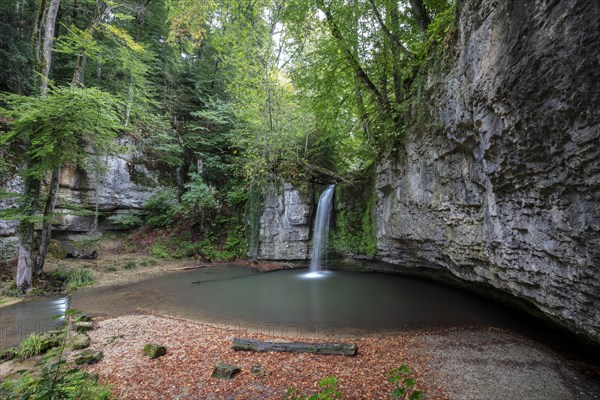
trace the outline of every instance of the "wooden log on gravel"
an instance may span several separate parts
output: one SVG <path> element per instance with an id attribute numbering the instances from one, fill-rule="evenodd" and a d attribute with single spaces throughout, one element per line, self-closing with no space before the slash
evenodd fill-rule
<path id="1" fill-rule="evenodd" d="M 238 351 L 271 352 L 283 352 L 306 353 L 329 355 L 336 355 L 353 356 L 357 354 L 358 348 L 357 344 L 347 343 L 316 343 L 294 342 L 266 342 L 249 339 L 233 338 L 232 349 Z"/>

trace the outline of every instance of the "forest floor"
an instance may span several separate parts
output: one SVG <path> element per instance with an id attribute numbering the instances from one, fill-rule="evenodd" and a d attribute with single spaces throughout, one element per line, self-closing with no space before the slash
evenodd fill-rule
<path id="1" fill-rule="evenodd" d="M 424 391 L 423 399 L 526 399 L 535 400 L 600 399 L 600 371 L 564 359 L 551 351 L 517 335 L 493 328 L 479 328 L 414 332 L 402 335 L 348 339 L 344 339 L 358 344 L 359 351 L 355 357 L 315 355 L 309 354 L 237 352 L 231 349 L 232 338 L 238 337 L 275 341 L 299 340 L 221 328 L 181 319 L 152 315 L 135 315 L 97 321 L 96 328 L 91 334 L 93 348 L 103 351 L 105 357 L 98 365 L 87 367 L 99 375 L 102 382 L 112 385 L 116 398 L 124 399 L 281 399 L 291 387 L 307 395 L 319 392 L 319 381 L 332 375 L 339 379 L 338 388 L 344 399 L 387 399 L 395 387 L 388 379 L 388 372 L 405 364 L 409 366 L 417 388 Z M 232 364 L 240 368 L 241 372 L 228 382 L 210 377 L 216 362 Z M 157 343 L 167 347 L 167 355 L 151 360 L 141 355 L 144 343 Z M 261 373 L 252 374 L 254 365 L 260 365 Z"/>

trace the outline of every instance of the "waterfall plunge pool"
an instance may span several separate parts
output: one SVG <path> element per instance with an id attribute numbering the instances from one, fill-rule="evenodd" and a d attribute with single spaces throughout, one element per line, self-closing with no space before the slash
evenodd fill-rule
<path id="1" fill-rule="evenodd" d="M 571 349 L 571 340 L 525 314 L 467 291 L 429 281 L 379 273 L 328 271 L 311 272 L 307 269 L 284 270 L 262 273 L 238 265 L 217 265 L 202 269 L 171 273 L 143 281 L 120 286 L 80 289 L 73 293 L 70 306 L 96 316 L 116 317 L 145 311 L 185 318 L 227 327 L 261 331 L 278 336 L 296 336 L 311 337 L 384 335 L 419 330 L 471 327 L 496 327 L 524 334 L 559 350 L 566 346 Z M 51 323 L 53 316 L 60 313 L 66 306 L 66 298 L 40 298 L 0 308 L 2 330 L 0 349 L 5 349 L 18 343 L 28 333 L 19 328 L 26 327 L 36 331 Z"/>
<path id="2" fill-rule="evenodd" d="M 72 306 L 94 315 L 119 316 L 138 312 L 142 310 L 236 328 L 266 331 L 275 335 L 312 337 L 381 335 L 417 330 L 474 326 L 488 326 L 502 328 L 529 334 L 533 326 L 542 325 L 543 337 L 547 332 L 545 325 L 537 323 L 532 317 L 468 291 L 430 281 L 380 273 L 329 271 L 311 272 L 307 269 L 283 270 L 266 273 L 261 273 L 245 267 L 233 265 L 219 265 L 202 269 L 173 273 L 144 281 L 116 287 L 80 289 L 72 295 Z"/>

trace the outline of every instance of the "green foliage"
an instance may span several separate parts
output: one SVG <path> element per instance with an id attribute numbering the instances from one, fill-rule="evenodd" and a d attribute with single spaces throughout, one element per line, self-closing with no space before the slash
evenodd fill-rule
<path id="1" fill-rule="evenodd" d="M 124 268 L 125 269 L 129 270 L 137 268 L 137 265 L 135 261 L 130 260 L 125 263 Z"/>
<path id="2" fill-rule="evenodd" d="M 375 208 L 376 193 L 373 187 L 374 183 L 374 176 L 372 170 L 364 174 L 358 182 L 353 184 L 341 184 L 336 187 L 335 208 L 335 225 L 331 232 L 330 245 L 333 250 L 340 253 L 361 254 L 371 258 L 375 256 L 377 250 Z M 365 187 L 370 189 L 365 191 Z"/>
<path id="3" fill-rule="evenodd" d="M 63 280 L 68 290 L 72 290 L 88 286 L 95 282 L 95 279 L 92 273 L 89 269 L 83 267 L 79 267 L 74 269 L 60 268 L 53 274 L 56 279 Z"/>
<path id="4" fill-rule="evenodd" d="M 175 191 L 172 189 L 164 189 L 158 191 L 150 197 L 144 205 L 144 210 L 149 213 L 146 218 L 146 224 L 151 227 L 156 228 L 161 228 L 170 226 L 174 222 L 176 214 L 179 212 L 180 208 Z"/>
<path id="5" fill-rule="evenodd" d="M 157 260 L 153 258 L 143 257 L 142 258 L 139 264 L 143 267 L 146 267 L 155 265 L 157 264 Z"/>
<path id="6" fill-rule="evenodd" d="M 309 395 L 302 394 L 299 390 L 290 388 L 282 398 L 284 400 L 328 400 L 339 399 L 342 397 L 342 393 L 338 389 L 338 384 L 339 380 L 335 377 L 331 376 L 322 379 L 319 384 L 320 389 L 319 392 Z"/>
<path id="7" fill-rule="evenodd" d="M 109 387 L 99 384 L 97 375 L 93 375 L 79 369 L 70 367 L 64 356 L 64 350 L 68 344 L 66 339 L 67 329 L 60 331 L 56 339 L 58 347 L 51 350 L 39 361 L 40 371 L 29 371 L 25 370 L 19 371 L 17 379 L 7 379 L 0 383 L 0 395 L 7 400 L 14 400 L 29 399 L 33 400 L 68 399 L 104 400 L 110 398 L 110 391 Z M 23 356 L 25 349 L 30 356 L 40 353 L 43 343 L 39 335 L 31 334 L 21 345 L 21 355 Z M 76 310 L 67 310 L 65 317 L 75 314 Z"/>
<path id="8" fill-rule="evenodd" d="M 182 212 L 193 221 L 199 220 L 201 222 L 213 213 L 220 207 L 214 195 L 214 190 L 205 183 L 203 178 L 198 174 L 192 172 L 190 181 L 185 185 L 186 191 L 182 196 L 181 199 Z"/>
<path id="9" fill-rule="evenodd" d="M 141 217 L 137 214 L 131 213 L 123 213 L 119 214 L 115 214 L 107 218 L 117 225 L 127 229 L 132 229 L 137 227 L 141 225 L 142 221 Z"/>
<path id="10" fill-rule="evenodd" d="M 10 131 L 0 136 L 0 145 L 6 145 L 13 141 L 28 143 L 26 155 L 30 161 L 30 165 L 25 174 L 43 179 L 49 171 L 68 163 L 84 166 L 84 161 L 87 155 L 86 146 L 92 146 L 98 155 L 116 149 L 114 139 L 121 128 L 118 113 L 119 101 L 111 95 L 96 88 L 55 87 L 51 89 L 48 95 L 43 97 L 3 94 L 0 98 L 9 108 L 0 112 L 13 120 L 9 123 Z"/>
<path id="11" fill-rule="evenodd" d="M 411 371 L 407 364 L 403 364 L 398 368 L 391 370 L 388 374 L 388 380 L 395 385 L 395 387 L 391 395 L 391 399 L 398 399 L 419 400 L 423 395 L 423 391 L 417 389 L 415 380 L 411 375 Z"/>
<path id="12" fill-rule="evenodd" d="M 43 338 L 39 335 L 35 333 L 31 333 L 21 342 L 20 353 L 22 359 L 29 358 L 39 354 L 42 352 L 42 346 Z"/>
<path id="13" fill-rule="evenodd" d="M 88 251 L 98 247 L 100 240 L 101 242 L 102 236 L 83 236 L 73 241 L 75 248 L 85 251 Z"/>
<path id="14" fill-rule="evenodd" d="M 153 244 L 150 251 L 153 256 L 156 257 L 163 259 L 168 260 L 172 258 L 169 248 L 168 248 L 166 243 L 162 242 L 158 242 L 158 243 Z"/>

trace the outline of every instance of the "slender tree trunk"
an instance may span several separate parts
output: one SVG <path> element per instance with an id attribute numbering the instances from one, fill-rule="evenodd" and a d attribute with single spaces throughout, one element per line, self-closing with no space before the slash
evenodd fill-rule
<path id="1" fill-rule="evenodd" d="M 83 51 L 77 54 L 76 67 L 72 79 L 71 86 L 76 87 L 78 86 L 83 87 L 85 67 L 87 62 L 87 55 Z"/>
<path id="2" fill-rule="evenodd" d="M 60 4 L 60 0 L 50 0 L 44 23 L 44 36 L 42 53 L 42 57 L 40 61 L 40 67 L 42 78 L 40 85 L 40 93 L 43 97 L 47 93 L 48 87 L 48 81 L 51 64 L 53 43 L 57 16 Z"/>
<path id="3" fill-rule="evenodd" d="M 373 137 L 369 128 L 369 124 L 368 117 L 365 107 L 361 89 L 361 81 L 358 75 L 355 73 L 355 94 L 357 109 L 361 122 L 365 136 L 369 143 L 373 143 Z"/>
<path id="4" fill-rule="evenodd" d="M 413 16 L 414 16 L 418 27 L 421 32 L 425 32 L 430 23 L 430 19 L 422 0 L 410 0 L 411 7 Z"/>
<path id="5" fill-rule="evenodd" d="M 392 50 L 392 58 L 393 60 L 392 67 L 394 95 L 396 104 L 400 104 L 403 99 L 402 76 L 401 72 L 402 68 L 402 62 L 398 53 L 398 52 Z M 386 6 L 386 16 L 388 19 L 388 24 L 390 27 L 391 36 L 395 37 L 399 37 L 399 29 L 400 31 L 398 8 L 397 0 L 387 0 L 385 4 Z"/>
<path id="6" fill-rule="evenodd" d="M 24 194 L 21 212 L 30 219 L 21 221 L 19 227 L 19 235 L 20 239 L 16 283 L 18 290 L 24 292 L 31 289 L 33 272 L 35 266 L 34 253 L 34 223 L 30 220 L 36 215 L 40 194 L 40 180 L 26 175 L 24 182 Z M 48 81 L 51 63 L 52 51 L 56 21 L 61 0 L 51 0 L 46 11 L 47 0 L 41 0 L 34 30 L 34 53 L 41 77 L 39 91 L 41 96 L 46 96 L 48 89 Z M 42 21 L 44 28 L 43 45 L 40 50 Z M 25 169 L 32 167 L 30 159 Z"/>
<path id="7" fill-rule="evenodd" d="M 34 222 L 31 220 L 21 220 L 19 227 L 19 252 L 17 268 L 16 286 L 19 291 L 23 292 L 30 291 L 32 284 L 33 254 L 34 248 Z M 21 205 L 21 213 L 30 218 L 34 216 L 37 209 L 37 203 L 39 199 L 40 184 L 39 180 L 29 176 L 24 179 L 24 186 L 23 201 Z"/>
<path id="8" fill-rule="evenodd" d="M 33 43 L 35 66 L 39 68 L 41 65 L 42 54 L 41 50 L 42 36 L 42 26 L 44 18 L 46 11 L 46 0 L 41 0 L 39 5 L 38 12 L 35 23 L 33 33 Z"/>
<path id="9" fill-rule="evenodd" d="M 35 259 L 34 270 L 35 276 L 40 276 L 43 269 L 51 237 L 52 223 L 52 216 L 57 200 L 59 185 L 61 168 L 59 167 L 52 170 L 51 180 L 49 186 L 49 191 L 44 210 L 43 224 L 42 225 L 39 252 Z"/>

